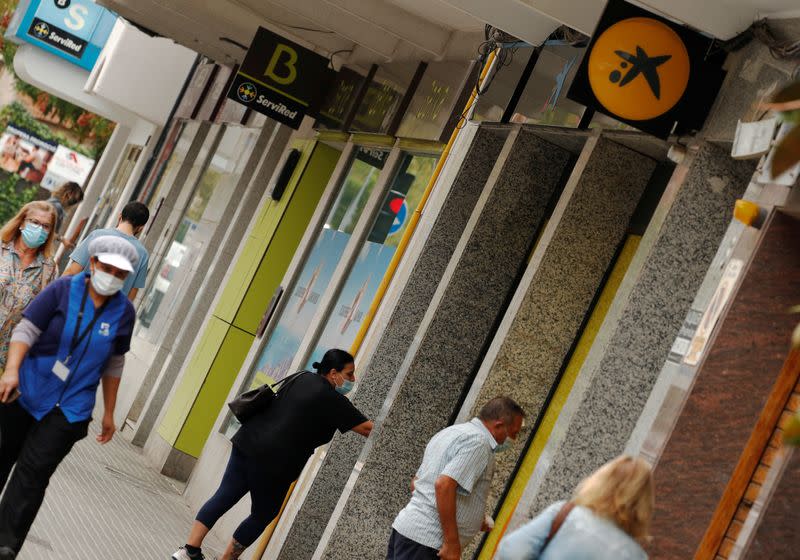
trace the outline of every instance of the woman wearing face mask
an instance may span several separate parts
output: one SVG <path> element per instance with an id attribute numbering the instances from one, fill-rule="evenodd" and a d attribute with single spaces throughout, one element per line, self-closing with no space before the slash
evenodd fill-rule
<path id="1" fill-rule="evenodd" d="M 135 247 L 121 237 L 104 236 L 96 239 L 90 244 L 91 271 L 56 280 L 44 289 L 24 310 L 21 322 L 13 329 L 5 370 L 0 380 L 0 486 L 8 482 L 0 506 L 0 560 L 13 559 L 20 549 L 43 501 L 50 477 L 75 443 L 87 435 L 98 386 L 102 382 L 104 409 L 101 432 L 96 439 L 101 444 L 110 441 L 115 431 L 113 415 L 125 354 L 129 349 L 135 314 L 132 304 L 120 291 L 125 278 L 135 267 L 138 257 Z"/>
<path id="2" fill-rule="evenodd" d="M 278 390 L 277 397 L 269 407 L 249 418 L 232 438 L 233 445 L 229 461 L 218 490 L 198 512 L 186 544 L 172 555 L 173 560 L 195 560 L 204 558 L 201 549 L 203 539 L 219 518 L 249 492 L 251 497 L 251 514 L 239 525 L 220 560 L 236 560 L 258 537 L 278 513 L 291 483 L 296 480 L 315 448 L 330 442 L 337 428 L 342 433 L 351 430 L 367 438 L 374 425 L 343 395 L 351 390 L 355 380 L 353 356 L 344 350 L 332 349 L 326 352 L 320 362 L 312 364 L 317 373 L 301 372 L 286 381 Z"/>
<path id="3" fill-rule="evenodd" d="M 50 204 L 55 208 L 57 216 L 55 226 L 56 240 L 61 242 L 68 250 L 75 246 L 61 235 L 61 229 L 66 211 L 79 203 L 83 200 L 83 192 L 80 186 L 74 182 L 67 182 L 62 185 L 53 192 L 51 197 L 46 202 Z"/>
<path id="4" fill-rule="evenodd" d="M 13 328 L 17 325 L 22 317 L 22 311 L 39 292 L 56 278 L 57 270 L 53 257 L 55 210 L 48 203 L 37 201 L 26 204 L 0 231 L 2 242 L 0 249 L 0 349 L 0 374 L 5 367 L 6 358 Z"/>

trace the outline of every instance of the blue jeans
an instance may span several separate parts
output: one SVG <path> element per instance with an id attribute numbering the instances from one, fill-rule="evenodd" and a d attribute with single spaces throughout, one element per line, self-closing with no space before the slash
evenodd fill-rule
<path id="1" fill-rule="evenodd" d="M 211 529 L 217 521 L 249 492 L 251 496 L 251 513 L 237 528 L 233 536 L 236 541 L 246 547 L 252 544 L 279 512 L 291 482 L 279 476 L 271 476 L 262 463 L 245 455 L 234 446 L 219 487 L 215 494 L 205 503 L 196 516 L 196 520 Z"/>

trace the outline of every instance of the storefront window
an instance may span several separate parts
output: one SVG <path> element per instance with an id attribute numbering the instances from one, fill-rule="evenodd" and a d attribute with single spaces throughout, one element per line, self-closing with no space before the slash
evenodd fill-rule
<path id="1" fill-rule="evenodd" d="M 85 232 L 89 232 L 99 227 L 105 227 L 107 221 L 120 198 L 124 189 L 141 154 L 143 147 L 138 145 L 130 144 L 126 146 L 125 152 L 119 163 L 107 188 L 98 201 L 91 220 L 84 229 Z"/>
<path id="2" fill-rule="evenodd" d="M 385 199 L 382 208 L 333 308 L 310 360 L 306 367 L 315 361 L 319 361 L 328 348 L 338 348 L 349 350 L 362 324 L 363 319 L 371 304 L 392 258 L 409 222 L 411 214 L 418 204 L 436 165 L 437 158 L 427 155 L 405 154 Z"/>
<path id="3" fill-rule="evenodd" d="M 511 122 L 570 127 L 577 127 L 585 108 L 584 106 L 567 98 L 567 94 L 585 52 L 585 48 L 578 48 L 567 45 L 548 45 L 542 49 L 521 97 L 511 118 Z"/>
<path id="4" fill-rule="evenodd" d="M 157 343 L 169 323 L 176 305 L 193 275 L 198 272 L 196 268 L 201 261 L 209 241 L 219 226 L 225 227 L 222 214 L 230 199 L 253 149 L 259 130 L 228 126 L 209 164 L 202 172 L 167 252 L 156 268 L 157 272 L 144 297 L 137 325 L 137 335 L 143 337 L 152 343 Z"/>
<path id="5" fill-rule="evenodd" d="M 322 295 L 328 287 L 336 267 L 370 196 L 389 152 L 381 149 L 357 148 L 355 156 L 337 197 L 316 240 L 299 276 L 292 293 L 284 296 L 288 300 L 266 345 L 259 356 L 254 369 L 244 385 L 243 390 L 262 385 L 267 382 L 275 382 L 285 377 L 315 314 Z M 232 416 L 225 433 L 232 434 L 239 425 Z"/>
<path id="6" fill-rule="evenodd" d="M 504 61 L 496 63 L 495 70 L 488 84 L 481 84 L 484 91 L 475 104 L 472 120 L 480 122 L 500 122 L 532 53 L 532 48 L 521 48 L 514 51 L 509 50 Z"/>
<path id="7" fill-rule="evenodd" d="M 192 142 L 197 134 L 200 124 L 198 121 L 190 121 L 183 124 L 177 141 L 174 145 L 156 186 L 151 192 L 146 195 L 146 202 L 148 205 L 153 201 L 156 205 L 160 204 L 160 198 L 171 186 L 174 182 L 178 171 L 184 162 Z"/>

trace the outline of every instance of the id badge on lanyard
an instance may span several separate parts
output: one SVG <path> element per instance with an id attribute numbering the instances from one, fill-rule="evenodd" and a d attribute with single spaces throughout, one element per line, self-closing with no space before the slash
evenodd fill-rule
<path id="1" fill-rule="evenodd" d="M 53 366 L 52 371 L 62 382 L 66 382 L 71 370 L 72 357 L 75 351 L 87 336 L 91 339 L 90 332 L 103 312 L 108 302 L 108 299 L 96 310 L 94 315 L 84 331 L 79 335 L 84 309 L 88 293 L 88 286 L 84 291 L 81 301 L 81 306 L 78 315 L 75 328 L 71 342 L 68 355 L 63 361 L 57 359 Z M 86 348 L 77 363 L 79 364 L 83 357 L 87 349 Z"/>

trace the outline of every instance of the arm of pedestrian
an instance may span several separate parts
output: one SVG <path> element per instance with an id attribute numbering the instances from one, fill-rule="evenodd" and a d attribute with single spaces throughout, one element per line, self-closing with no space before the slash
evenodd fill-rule
<path id="1" fill-rule="evenodd" d="M 353 431 L 365 437 L 369 436 L 372 430 L 374 425 L 373 421 L 367 421 L 359 424 L 352 428 L 352 432 Z"/>
<path id="2" fill-rule="evenodd" d="M 19 395 L 19 368 L 24 358 L 31 346 L 36 343 L 41 333 L 40 329 L 28 319 L 23 318 L 12 331 L 5 370 L 0 378 L 0 402 L 6 403 L 15 400 Z"/>
<path id="3" fill-rule="evenodd" d="M 62 276 L 69 276 L 76 275 L 83 271 L 84 267 L 71 259 L 70 263 L 64 271 Z"/>
<path id="4" fill-rule="evenodd" d="M 459 484 L 456 480 L 446 475 L 439 475 L 434 484 L 438 514 L 443 533 L 443 544 L 439 551 L 439 557 L 443 560 L 460 560 L 461 551 L 456 514 L 456 497 Z"/>
<path id="5" fill-rule="evenodd" d="M 520 528 L 504 537 L 500 542 L 497 554 L 498 560 L 526 560 L 539 558 L 551 529 L 553 521 L 564 502 L 559 502 L 548 507 L 539 515 Z"/>
<path id="6" fill-rule="evenodd" d="M 412 495 L 415 490 L 415 484 L 418 477 L 415 475 L 412 479 L 410 484 L 410 488 Z"/>
<path id="7" fill-rule="evenodd" d="M 132 303 L 135 299 L 138 292 L 138 288 L 131 288 L 131 289 L 128 294 L 128 298 Z"/>
<path id="8" fill-rule="evenodd" d="M 113 437 L 116 427 L 114 421 L 114 413 L 116 402 L 118 389 L 122 378 L 111 375 L 103 375 L 102 380 L 102 386 L 104 405 L 104 413 L 102 421 L 102 431 L 96 438 L 99 443 L 104 444 L 109 442 Z"/>

